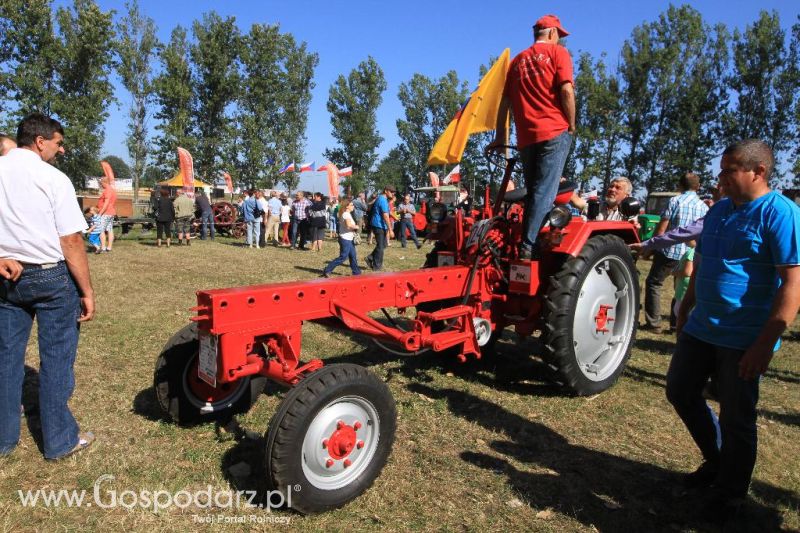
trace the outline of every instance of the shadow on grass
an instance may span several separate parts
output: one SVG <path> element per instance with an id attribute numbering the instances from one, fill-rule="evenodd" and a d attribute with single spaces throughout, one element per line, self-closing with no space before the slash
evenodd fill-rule
<path id="1" fill-rule="evenodd" d="M 635 381 L 651 385 L 662 388 L 665 388 L 666 384 L 666 378 L 665 374 L 644 370 L 629 364 L 624 371 L 623 375 Z"/>
<path id="2" fill-rule="evenodd" d="M 538 396 L 566 396 L 571 394 L 559 384 L 551 368 L 540 360 L 530 356 L 541 352 L 541 347 L 537 339 L 528 337 L 515 339 L 510 331 L 496 343 L 495 353 L 485 355 L 480 361 L 471 358 L 462 364 L 453 354 L 427 351 L 418 355 L 401 355 L 395 354 L 363 337 L 347 331 L 339 331 L 355 342 L 362 342 L 366 345 L 362 351 L 325 359 L 326 364 L 339 363 L 353 363 L 368 367 L 394 361 L 398 364 L 388 369 L 387 381 L 398 375 L 417 382 L 433 382 L 431 373 L 450 374 L 465 381 L 481 384 L 496 390 L 520 394 Z M 399 347 L 386 343 L 389 349 L 399 351 Z M 382 323 L 389 325 L 388 321 L 380 319 Z"/>
<path id="3" fill-rule="evenodd" d="M 680 530 L 687 524 L 701 524 L 693 518 L 701 501 L 698 496 L 680 495 L 680 474 L 657 466 L 572 444 L 564 437 L 543 424 L 531 421 L 496 404 L 459 390 L 449 389 L 434 389 L 422 384 L 408 384 L 409 390 L 434 398 L 445 399 L 451 413 L 503 436 L 489 444 L 492 452 L 462 451 L 461 456 L 465 462 L 506 476 L 511 487 L 534 509 L 552 509 L 601 531 L 651 531 Z M 751 501 L 732 531 L 773 531 L 779 528 L 782 520 L 780 510 Z M 770 502 L 780 502 L 797 506 L 797 495 L 756 481 L 753 492 L 756 496 Z M 519 469 L 512 461 L 526 466 Z"/>
<path id="4" fill-rule="evenodd" d="M 771 411 L 760 409 L 757 411 L 761 417 L 783 424 L 789 426 L 800 426 L 800 413 L 778 413 Z"/>
<path id="5" fill-rule="evenodd" d="M 674 337 L 671 337 L 663 339 L 644 338 L 638 337 L 635 342 L 634 347 L 637 350 L 652 352 L 665 356 L 671 357 L 675 348 L 675 341 Z"/>
<path id="6" fill-rule="evenodd" d="M 154 387 L 151 386 L 140 391 L 133 400 L 132 411 L 136 414 L 150 421 L 167 421 L 171 422 L 171 419 L 165 415 L 158 402 Z"/>
<path id="7" fill-rule="evenodd" d="M 791 383 L 800 383 L 800 373 L 795 372 L 787 370 L 781 370 L 769 368 L 763 376 L 774 379 L 780 381 Z"/>

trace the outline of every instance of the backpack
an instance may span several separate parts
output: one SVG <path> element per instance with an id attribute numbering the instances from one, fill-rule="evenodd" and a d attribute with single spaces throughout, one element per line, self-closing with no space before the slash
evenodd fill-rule
<path id="1" fill-rule="evenodd" d="M 258 201 L 259 200 L 256 200 L 252 212 L 254 220 L 263 216 L 264 212 L 260 207 Z"/>

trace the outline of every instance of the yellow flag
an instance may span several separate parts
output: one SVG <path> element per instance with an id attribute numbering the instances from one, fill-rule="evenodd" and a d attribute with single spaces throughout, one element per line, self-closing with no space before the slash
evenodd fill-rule
<path id="1" fill-rule="evenodd" d="M 505 49 L 498 59 L 480 82 L 478 87 L 471 95 L 464 107 L 459 111 L 435 144 L 428 158 L 427 165 L 451 164 L 460 162 L 464 150 L 468 139 L 471 134 L 494 130 L 496 126 L 498 111 L 502 97 L 507 72 L 510 60 L 510 49 Z"/>

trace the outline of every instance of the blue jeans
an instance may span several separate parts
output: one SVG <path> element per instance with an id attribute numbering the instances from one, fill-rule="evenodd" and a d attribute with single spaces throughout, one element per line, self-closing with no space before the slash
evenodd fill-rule
<path id="1" fill-rule="evenodd" d="M 213 241 L 215 234 L 215 229 L 213 216 L 213 212 L 210 211 L 206 212 L 201 212 L 201 227 L 200 238 L 205 240 L 207 233 L 210 237 Z"/>
<path id="2" fill-rule="evenodd" d="M 254 220 L 246 221 L 247 235 L 247 244 L 250 246 L 259 244 L 260 233 L 261 225 L 261 219 Z"/>
<path id="3" fill-rule="evenodd" d="M 715 484 L 723 495 L 733 498 L 742 497 L 747 493 L 756 459 L 757 445 L 756 408 L 759 392 L 759 379 L 745 380 L 738 376 L 738 364 L 745 350 L 722 347 L 704 342 L 686 333 L 681 333 L 667 375 L 666 395 L 687 428 L 706 461 L 718 465 L 719 471 Z M 719 427 L 721 434 L 721 447 L 718 446 L 714 415 L 702 397 L 702 392 L 711 373 L 715 373 L 720 405 Z"/>
<path id="4" fill-rule="evenodd" d="M 292 218 L 291 231 L 291 247 L 297 247 L 304 248 L 306 243 L 306 235 L 307 219 L 299 220 L 295 218 Z M 299 245 L 297 241 L 299 237 Z"/>
<path id="5" fill-rule="evenodd" d="M 357 258 L 356 247 L 351 240 L 342 239 L 340 236 L 338 240 L 340 248 L 340 255 L 329 263 L 325 268 L 323 272 L 326 274 L 330 274 L 335 268 L 344 263 L 345 260 L 349 259 L 350 268 L 353 275 L 358 275 L 362 273 L 358 265 Z"/>
<path id="6" fill-rule="evenodd" d="M 400 223 L 400 229 L 399 227 L 400 234 L 401 246 L 406 247 L 407 240 L 406 235 L 406 228 L 408 229 L 412 240 L 418 249 L 421 246 L 418 240 L 415 229 L 412 219 L 403 218 Z"/>
<path id="7" fill-rule="evenodd" d="M 563 133 L 552 139 L 523 147 L 520 152 L 527 194 L 525 204 L 524 214 L 522 247 L 529 250 L 533 249 L 539 233 L 547 215 L 553 206 L 566 160 L 572 141 L 572 136 L 565 130 Z"/>
<path id="8" fill-rule="evenodd" d="M 79 333 L 80 300 L 77 288 L 62 261 L 55 267 L 47 269 L 27 268 L 17 282 L 2 280 L 0 287 L 0 454 L 10 453 L 18 443 L 20 431 L 20 408 L 23 386 L 25 353 L 34 317 L 38 323 L 38 338 L 40 362 L 39 379 L 39 406 L 43 437 L 44 456 L 49 459 L 60 457 L 70 451 L 77 445 L 79 428 L 68 406 L 74 387 L 73 367 L 76 356 Z"/>

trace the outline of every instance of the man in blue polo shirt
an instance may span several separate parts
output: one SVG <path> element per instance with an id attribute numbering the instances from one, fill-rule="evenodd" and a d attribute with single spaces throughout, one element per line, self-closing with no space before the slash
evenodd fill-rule
<path id="1" fill-rule="evenodd" d="M 733 519 L 747 494 L 756 459 L 757 440 L 756 411 L 760 375 L 765 372 L 779 344 L 781 334 L 794 319 L 800 305 L 800 209 L 787 197 L 770 190 L 768 180 L 774 165 L 772 150 L 761 140 L 749 139 L 730 145 L 723 153 L 719 180 L 728 197 L 715 204 L 705 217 L 697 252 L 702 256 L 680 308 L 677 324 L 679 335 L 676 349 L 667 376 L 667 397 L 686 426 L 705 460 L 698 469 L 685 477 L 686 488 L 710 490 L 704 511 L 709 519 L 723 521 Z M 721 448 L 717 446 L 717 437 L 712 415 L 702 396 L 702 391 L 711 373 L 716 374 L 720 407 Z"/>
<path id="2" fill-rule="evenodd" d="M 390 239 L 394 237 L 390 215 L 391 207 L 389 202 L 394 199 L 396 190 L 391 184 L 384 187 L 383 194 L 379 195 L 373 205 L 371 210 L 370 221 L 371 227 L 376 239 L 376 245 L 374 250 L 365 259 L 368 266 L 374 271 L 382 270 L 384 251 L 387 245 L 387 238 Z"/>

